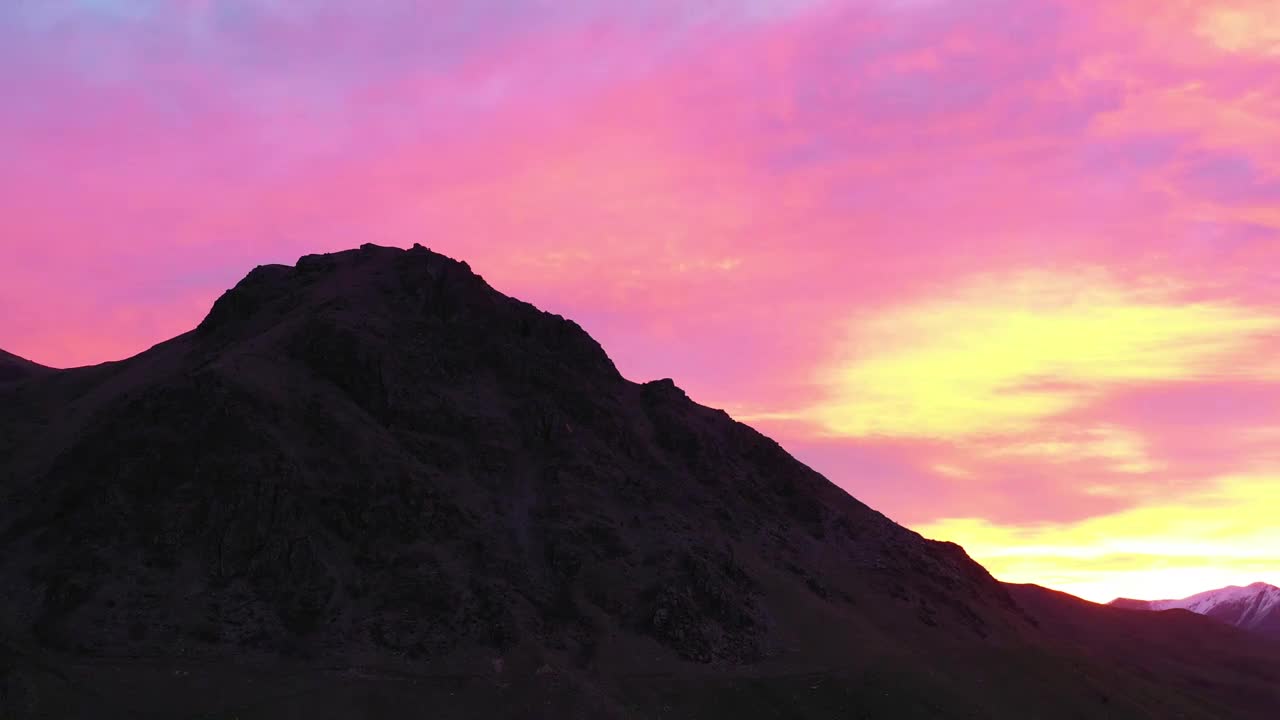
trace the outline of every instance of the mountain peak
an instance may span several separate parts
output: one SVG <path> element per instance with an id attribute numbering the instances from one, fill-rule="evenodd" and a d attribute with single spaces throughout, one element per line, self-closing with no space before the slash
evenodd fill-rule
<path id="1" fill-rule="evenodd" d="M 562 362 L 572 362 L 580 372 L 618 377 L 618 371 L 601 346 L 574 322 L 497 292 L 465 262 L 436 253 L 417 243 L 406 249 L 365 244 L 356 249 L 325 254 L 304 255 L 293 265 L 258 266 L 219 298 L 194 333 L 205 349 L 290 345 L 296 353 L 336 343 L 372 362 L 371 354 L 398 355 L 431 337 L 438 340 L 466 334 L 478 345 L 504 345 L 485 360 L 518 362 L 522 346 L 537 345 L 541 354 L 556 354 Z"/>
<path id="2" fill-rule="evenodd" d="M 433 252 L 418 244 L 409 250 L 365 243 L 357 249 L 321 254 L 302 255 L 294 265 L 272 264 L 257 266 L 218 299 L 199 329 L 208 332 L 246 318 L 274 300 L 286 298 L 295 302 L 308 300 L 308 292 L 340 296 L 345 292 L 352 299 L 371 288 L 370 278 L 388 273 L 390 266 L 397 265 L 418 270 L 417 280 L 438 279 L 444 272 L 451 271 L 458 275 L 477 278 L 466 263 L 459 262 Z"/>
<path id="3" fill-rule="evenodd" d="M 1256 582 L 1246 586 L 1229 586 L 1196 594 L 1185 598 L 1149 601 L 1120 598 L 1112 601 L 1109 605 L 1129 609 L 1155 611 L 1182 609 L 1208 616 L 1243 629 L 1280 637 L 1280 588 L 1264 582 Z"/>

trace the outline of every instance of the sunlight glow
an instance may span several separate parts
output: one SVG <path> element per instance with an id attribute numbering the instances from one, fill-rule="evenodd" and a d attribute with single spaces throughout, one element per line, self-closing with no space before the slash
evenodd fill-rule
<path id="1" fill-rule="evenodd" d="M 1280 325 L 1277 317 L 1225 303 L 1180 301 L 1164 288 L 1128 290 L 1098 272 L 1072 276 L 1029 271 L 1012 275 L 977 278 L 946 295 L 888 309 L 854 320 L 843 359 L 820 376 L 832 395 L 812 412 L 834 436 L 954 437 L 1015 433 L 1088 403 L 1110 387 L 1125 384 L 1174 382 L 1273 373 L 1274 369 L 1224 362 L 1257 345 L 1266 333 Z M 1130 452 L 1131 440 L 1112 436 L 1108 453 Z M 1044 446 L 1044 454 L 1053 454 L 1059 448 Z"/>
<path id="2" fill-rule="evenodd" d="M 1280 546 L 1280 525 L 1275 524 L 1275 493 L 1280 484 L 1280 474 L 1222 478 L 1212 487 L 1172 501 L 1164 501 L 1072 523 L 999 526 L 977 518 L 944 519 L 914 529 L 928 537 L 944 538 L 960 543 L 997 578 L 1008 582 L 1045 584 L 1101 603 L 1123 596 L 1146 599 L 1178 598 L 1232 584 L 1248 584 L 1259 581 L 1280 582 L 1274 571 L 1275 552 Z"/>

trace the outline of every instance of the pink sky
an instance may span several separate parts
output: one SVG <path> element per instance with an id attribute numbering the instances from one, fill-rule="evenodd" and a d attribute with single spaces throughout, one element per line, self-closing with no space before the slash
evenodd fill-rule
<path id="1" fill-rule="evenodd" d="M 0 195 L 0 347 L 60 368 L 122 358 L 196 325 L 215 297 L 255 265 L 371 242 L 406 246 L 416 242 L 467 261 L 499 289 L 581 321 L 633 380 L 672 376 L 696 399 L 753 423 L 862 500 L 925 534 L 958 541 L 1002 579 L 1039 582 L 1097 599 L 1183 595 L 1227 583 L 1280 582 L 1280 363 L 1280 46 L 1280 7 L 1270 0 L 746 0 L 552 3 L 506 0 L 281 3 L 267 0 L 47 0 L 0 3 Z"/>

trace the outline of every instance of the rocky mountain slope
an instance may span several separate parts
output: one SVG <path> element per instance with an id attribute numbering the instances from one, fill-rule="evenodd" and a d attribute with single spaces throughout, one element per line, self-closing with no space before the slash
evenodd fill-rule
<path id="1" fill-rule="evenodd" d="M 1109 605 L 1130 609 L 1156 611 L 1183 609 L 1210 617 L 1233 626 L 1280 639 L 1280 588 L 1260 582 L 1245 586 L 1232 586 L 1200 593 L 1183 599 L 1149 601 L 1120 598 L 1113 601 Z"/>
<path id="2" fill-rule="evenodd" d="M 750 428 L 692 401 L 669 379 L 637 385 L 621 377 L 603 350 L 576 324 L 495 292 L 465 265 L 416 246 L 408 251 L 367 245 L 353 251 L 301 258 L 295 266 L 260 266 L 220 299 L 198 328 L 128 360 L 75 370 L 30 372 L 0 387 L 0 709 L 15 717 L 414 717 L 426 706 L 437 716 L 604 717 L 1193 717 L 1262 717 L 1276 704 L 1240 705 L 1233 685 L 1169 684 L 1062 643 L 956 545 L 923 539 L 866 507 Z M 1279 653 L 1249 666 L 1250 677 L 1280 678 Z"/>

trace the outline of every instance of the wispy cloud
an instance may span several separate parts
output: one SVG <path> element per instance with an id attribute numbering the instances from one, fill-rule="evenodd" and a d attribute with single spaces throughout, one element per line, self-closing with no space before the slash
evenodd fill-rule
<path id="1" fill-rule="evenodd" d="M 829 387 L 830 397 L 808 411 L 832 433 L 851 436 L 909 436 L 956 437 L 1023 433 L 1090 402 L 1116 386 L 1242 378 L 1270 379 L 1277 370 L 1250 357 L 1280 326 L 1280 319 L 1266 311 L 1219 302 L 1183 301 L 1162 285 L 1127 287 L 1112 282 L 1104 274 L 1036 271 L 975 278 L 949 291 L 903 305 L 879 308 L 852 321 L 842 357 L 821 374 L 820 383 Z M 1024 451 L 1038 447 L 1047 454 L 1068 447 L 1059 440 L 1021 446 Z M 1100 442 L 1113 449 L 1124 443 L 1113 436 Z"/>

